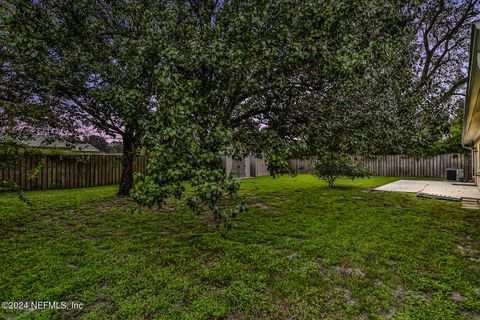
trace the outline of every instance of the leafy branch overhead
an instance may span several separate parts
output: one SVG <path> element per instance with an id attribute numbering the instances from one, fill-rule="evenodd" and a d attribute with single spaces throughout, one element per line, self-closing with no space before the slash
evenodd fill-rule
<path id="1" fill-rule="evenodd" d="M 419 74 L 418 86 L 430 86 L 439 103 L 445 103 L 453 96 L 460 94 L 460 89 L 467 83 L 467 76 L 465 70 L 468 59 L 468 49 L 470 38 L 470 24 L 479 18 L 479 4 L 477 0 L 456 1 L 434 0 L 428 0 L 420 4 L 414 20 L 417 33 L 416 38 L 418 61 L 417 69 Z"/>
<path id="2" fill-rule="evenodd" d="M 384 151 L 401 152 L 415 145 L 429 142 L 437 125 L 424 124 L 433 118 L 423 114 L 431 110 L 420 103 L 426 95 L 422 90 L 415 91 L 416 75 L 413 65 L 416 58 L 412 40 L 416 31 L 412 11 L 417 6 L 408 2 L 392 0 L 363 0 L 354 2 L 269 0 L 251 1 L 103 1 L 42 0 L 38 1 L 14 1 L 0 5 L 0 82 L 1 119 L 6 119 L 1 134 L 12 133 L 16 127 L 47 131 L 59 135 L 81 136 L 85 128 L 93 128 L 104 135 L 123 139 L 122 176 L 119 193 L 133 195 L 137 201 L 148 206 L 161 205 L 170 197 L 182 198 L 188 189 L 189 203 L 196 212 L 203 208 L 213 211 L 215 217 L 226 223 L 245 207 L 237 195 L 239 183 L 220 169 L 220 154 L 239 158 L 249 154 L 264 157 L 272 174 L 288 172 L 288 158 L 313 156 L 334 152 L 356 156 Z M 133 174 L 133 158 L 141 152 L 149 158 L 146 174 Z"/>

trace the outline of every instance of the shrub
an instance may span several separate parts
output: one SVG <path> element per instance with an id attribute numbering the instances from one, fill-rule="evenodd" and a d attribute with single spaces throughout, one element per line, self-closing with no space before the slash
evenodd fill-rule
<path id="1" fill-rule="evenodd" d="M 362 162 L 359 158 L 354 156 L 334 153 L 327 153 L 317 158 L 314 169 L 312 173 L 320 179 L 324 180 L 328 183 L 328 187 L 332 187 L 336 179 L 342 177 L 350 179 L 369 177 L 371 173 L 368 169 L 364 168 Z"/>

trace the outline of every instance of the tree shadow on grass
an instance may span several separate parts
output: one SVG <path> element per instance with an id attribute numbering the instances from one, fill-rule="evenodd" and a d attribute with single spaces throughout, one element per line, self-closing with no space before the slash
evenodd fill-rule
<path id="1" fill-rule="evenodd" d="M 357 186 L 349 185 L 335 185 L 331 187 L 327 186 L 324 186 L 320 187 L 320 190 L 324 190 L 339 191 L 354 191 L 362 189 Z"/>

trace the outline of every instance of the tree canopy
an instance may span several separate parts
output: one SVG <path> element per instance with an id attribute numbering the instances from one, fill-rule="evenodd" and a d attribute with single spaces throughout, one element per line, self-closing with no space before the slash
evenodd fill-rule
<path id="1" fill-rule="evenodd" d="M 1 113 L 5 120 L 5 128 L 29 128 L 47 130 L 60 134 L 81 135 L 84 128 L 92 128 L 103 134 L 122 138 L 124 158 L 120 194 L 128 194 L 133 184 L 133 158 L 143 152 L 149 159 L 146 175 L 137 174 L 132 194 L 138 202 L 148 205 L 163 204 L 170 196 L 183 197 L 185 184 L 190 184 L 195 192 L 189 194 L 189 203 L 195 211 L 207 207 L 220 219 L 226 221 L 244 208 L 236 193 L 239 183 L 225 174 L 220 165 L 220 154 L 236 157 L 252 154 L 264 157 L 272 174 L 287 172 L 288 157 L 317 155 L 324 152 L 358 155 L 377 153 L 383 150 L 401 151 L 416 143 L 426 143 L 430 130 L 423 120 L 425 109 L 419 107 L 424 93 L 413 89 L 415 56 L 412 47 L 416 33 L 411 3 L 397 0 L 319 1 L 264 0 L 256 1 L 130 1 L 51 0 L 25 1 L 16 0 L 1 5 L 0 42 L 1 83 L 0 90 Z M 221 200 L 227 194 L 231 200 Z"/>

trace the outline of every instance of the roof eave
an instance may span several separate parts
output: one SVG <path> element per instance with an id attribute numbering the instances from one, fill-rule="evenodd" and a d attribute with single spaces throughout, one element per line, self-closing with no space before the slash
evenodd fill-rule
<path id="1" fill-rule="evenodd" d="M 480 77 L 478 55 L 480 51 L 480 20 L 472 23 L 471 39 L 470 43 L 469 60 L 467 84 L 467 91 L 464 108 L 464 117 L 462 137 L 462 145 L 472 145 L 477 138 L 478 134 L 478 130 L 473 130 L 472 125 L 472 120 L 474 113 L 477 108 L 478 96 L 479 93 L 477 88 L 480 88 Z"/>

